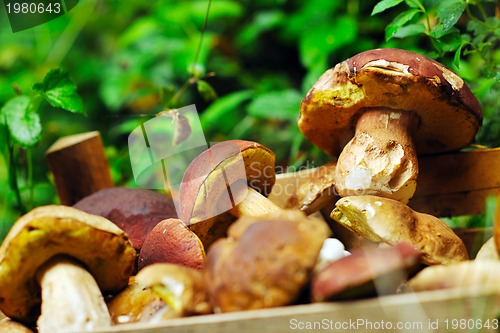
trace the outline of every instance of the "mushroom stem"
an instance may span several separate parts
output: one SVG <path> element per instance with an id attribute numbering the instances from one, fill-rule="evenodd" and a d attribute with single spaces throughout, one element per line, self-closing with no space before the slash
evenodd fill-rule
<path id="1" fill-rule="evenodd" d="M 254 189 L 248 186 L 247 189 L 247 194 L 245 198 L 235 206 L 229 210 L 229 213 L 235 216 L 235 217 L 248 216 L 256 217 L 271 213 L 274 213 L 281 210 L 280 208 L 267 198 L 260 193 Z"/>
<path id="2" fill-rule="evenodd" d="M 390 198 L 407 203 L 415 192 L 418 173 L 418 165 L 413 136 L 418 126 L 419 118 L 415 113 L 381 108 L 373 108 L 361 114 L 356 125 L 355 136 L 345 147 L 339 157 L 336 170 L 336 188 L 340 196 L 359 195 L 376 195 Z"/>
<path id="3" fill-rule="evenodd" d="M 42 298 L 41 315 L 37 322 L 39 329 L 39 333 L 51 333 L 77 331 L 82 331 L 111 326 L 111 319 L 102 295 L 96 282 L 90 273 L 86 271 L 84 267 L 76 261 L 66 257 L 55 257 L 42 266 L 38 272 L 37 279 L 42 291 Z"/>

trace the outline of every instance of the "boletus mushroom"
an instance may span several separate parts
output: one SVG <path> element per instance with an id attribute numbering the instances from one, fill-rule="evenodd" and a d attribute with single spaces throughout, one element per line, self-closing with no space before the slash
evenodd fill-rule
<path id="1" fill-rule="evenodd" d="M 476 291 L 481 290 L 498 293 L 500 289 L 498 282 L 498 277 L 500 273 L 500 262 L 491 260 L 481 261 L 474 260 L 457 263 L 450 265 L 442 265 L 426 267 L 408 282 L 408 287 L 414 291 L 426 291 L 444 289 L 449 289 L 462 288 Z"/>
<path id="2" fill-rule="evenodd" d="M 359 195 L 377 195 L 391 198 L 407 203 L 416 190 L 418 171 L 417 154 L 430 154 L 457 150 L 467 145 L 472 141 L 482 122 L 480 105 L 468 87 L 459 76 L 441 64 L 420 54 L 404 50 L 388 48 L 362 52 L 338 64 L 324 73 L 313 86 L 301 103 L 298 125 L 304 136 L 327 153 L 338 156 L 336 175 L 336 187 L 340 196 Z"/>
<path id="3" fill-rule="evenodd" d="M 138 252 L 141 250 L 144 240 L 157 223 L 168 218 L 176 218 L 177 215 L 173 201 L 171 197 L 150 190 L 137 188 L 116 187 L 101 190 L 88 196 L 76 203 L 73 207 L 94 215 L 98 215 L 110 220 L 127 233 L 134 247 Z"/>
<path id="4" fill-rule="evenodd" d="M 12 320 L 8 318 L 3 318 L 5 319 L 0 320 L 0 332 L 5 333 L 33 333 L 33 330 L 26 326 L 18 322 Z"/>
<path id="5" fill-rule="evenodd" d="M 147 322 L 151 323 L 169 319 L 210 313 L 211 309 L 208 300 L 202 273 L 198 270 L 180 265 L 164 263 L 158 263 L 147 266 L 131 279 L 129 286 L 111 300 L 108 305 L 111 316 L 115 324 L 142 322 Z"/>
<path id="6" fill-rule="evenodd" d="M 147 236 L 140 251 L 138 261 L 138 269 L 140 270 L 149 265 L 157 263 L 167 263 L 183 265 L 189 267 L 200 270 L 204 267 L 205 257 L 205 253 L 203 245 L 197 235 L 188 228 L 180 219 L 170 218 L 159 222 L 151 231 Z"/>
<path id="7" fill-rule="evenodd" d="M 228 214 L 237 217 L 244 215 L 260 215 L 281 210 L 276 205 L 266 198 L 275 182 L 275 155 L 271 150 L 255 142 L 240 140 L 229 140 L 214 145 L 196 157 L 190 164 L 185 173 L 179 190 L 181 219 L 199 236 L 206 250 L 217 239 L 225 236 L 228 227 L 235 219 Z"/>
<path id="8" fill-rule="evenodd" d="M 392 247 L 380 248 L 359 248 L 350 255 L 330 263 L 313 277 L 311 291 L 312 301 L 317 302 L 335 300 L 353 299 L 378 295 L 385 295 L 395 293 L 402 283 L 407 279 L 409 275 L 418 265 L 421 253 L 408 243 L 399 243 Z"/>
<path id="9" fill-rule="evenodd" d="M 289 210 L 259 217 L 243 216 L 228 228 L 228 237 L 217 240 L 208 251 L 205 272 L 205 280 L 207 284 L 209 299 L 215 312 L 226 312 L 282 306 L 293 303 L 299 296 L 304 287 L 309 280 L 323 244 L 330 233 L 327 223 L 319 219 L 307 218 L 302 212 Z"/>
<path id="10" fill-rule="evenodd" d="M 0 248 L 0 310 L 7 316 L 24 323 L 30 324 L 38 320 L 39 333 L 50 333 L 87 330 L 111 325 L 111 320 L 102 293 L 116 293 L 125 287 L 134 268 L 136 253 L 127 235 L 113 223 L 104 218 L 86 213 L 71 207 L 52 205 L 37 208 L 23 216 L 13 225 Z"/>
<path id="11" fill-rule="evenodd" d="M 336 202 L 336 207 L 330 215 L 333 219 L 348 229 L 372 241 L 392 245 L 402 242 L 407 242 L 413 245 L 422 255 L 422 262 L 429 265 L 442 264 L 449 264 L 467 260 L 468 254 L 463 242 L 446 223 L 431 215 L 416 212 L 406 205 L 396 200 L 374 196 L 366 195 L 364 196 L 353 196 L 343 198 Z"/>

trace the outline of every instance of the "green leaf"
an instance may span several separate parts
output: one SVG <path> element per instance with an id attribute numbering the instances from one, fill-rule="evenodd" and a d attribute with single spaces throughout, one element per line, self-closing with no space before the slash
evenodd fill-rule
<path id="1" fill-rule="evenodd" d="M 392 38 L 405 38 L 411 36 L 417 35 L 425 32 L 426 28 L 423 24 L 413 24 L 405 26 L 404 26 L 400 28 L 397 32 L 393 34 Z"/>
<path id="2" fill-rule="evenodd" d="M 378 2 L 373 9 L 371 14 L 372 16 L 382 12 L 399 4 L 404 1 L 402 0 L 383 0 L 379 2 Z"/>
<path id="3" fill-rule="evenodd" d="M 417 8 L 422 9 L 423 6 L 419 0 L 405 0 L 405 3 L 411 8 Z"/>
<path id="4" fill-rule="evenodd" d="M 399 29 L 400 29 L 407 23 L 414 18 L 415 15 L 421 11 L 418 9 L 410 9 L 398 15 L 386 28 L 386 41 L 387 41 L 394 37 L 397 33 Z"/>
<path id="5" fill-rule="evenodd" d="M 442 34 L 446 33 L 449 30 L 455 25 L 464 11 L 466 6 L 465 0 L 448 0 L 444 1 L 441 1 L 437 7 L 436 14 L 437 18 L 439 18 L 439 22 L 435 28 L 439 27 Z"/>
<path id="6" fill-rule="evenodd" d="M 217 98 L 217 94 L 213 87 L 207 82 L 203 80 L 197 80 L 197 89 L 200 94 L 205 101 L 211 101 L 216 99 Z"/>
<path id="7" fill-rule="evenodd" d="M 248 107 L 248 113 L 254 117 L 266 119 L 287 120 L 295 121 L 299 114 L 300 103 L 303 97 L 298 91 L 290 89 L 286 90 L 270 92 L 259 95 L 252 101 Z"/>
<path id="8" fill-rule="evenodd" d="M 61 108 L 74 113 L 81 113 L 85 114 L 85 110 L 83 102 L 80 96 L 78 95 L 76 86 L 69 76 L 67 72 L 61 69 L 52 69 L 45 77 L 41 83 L 37 83 L 32 86 L 32 89 L 42 95 L 52 106 Z"/>
<path id="9" fill-rule="evenodd" d="M 29 111 L 31 100 L 28 96 L 17 96 L 7 102 L 0 111 L 0 113 L 5 119 L 11 137 L 16 143 L 25 148 L 29 148 L 35 146 L 40 140 L 41 132 L 42 128 L 39 113 Z"/>

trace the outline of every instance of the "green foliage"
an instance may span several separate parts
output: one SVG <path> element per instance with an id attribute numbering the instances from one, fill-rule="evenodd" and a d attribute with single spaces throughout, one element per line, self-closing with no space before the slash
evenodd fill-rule
<path id="1" fill-rule="evenodd" d="M 197 106 L 208 142 L 235 139 L 258 140 L 276 153 L 280 165 L 300 165 L 308 160 L 320 165 L 332 159 L 304 139 L 296 125 L 300 102 L 312 85 L 326 69 L 359 52 L 378 47 L 395 47 L 417 51 L 439 60 L 462 76 L 478 98 L 483 108 L 484 125 L 477 137 L 477 143 L 488 146 L 500 146 L 500 109 L 498 105 L 500 51 L 498 50 L 499 22 L 495 15 L 495 2 L 486 0 L 385 0 L 377 2 L 357 0 L 288 0 L 178 0 L 150 1 L 130 0 L 125 7 L 122 1 L 105 1 L 89 0 L 80 3 L 67 14 L 42 26 L 13 34 L 5 20 L 0 26 L 0 86 L 16 89 L 0 89 L 0 152 L 0 190 L 7 195 L 0 197 L 0 219 L 4 230 L 24 210 L 30 207 L 58 201 L 43 155 L 47 147 L 61 136 L 99 129 L 106 146 L 113 178 L 117 185 L 134 186 L 127 146 L 127 137 L 133 129 L 163 110 L 193 104 Z M 48 69 L 64 67 L 68 72 Z M 6 14 L 0 5 L 0 16 Z M 80 117 L 85 111 L 89 117 Z M 78 94 L 74 82 L 78 82 Z"/>
<path id="2" fill-rule="evenodd" d="M 74 113 L 85 113 L 85 110 L 83 102 L 76 90 L 76 84 L 72 81 L 67 72 L 60 69 L 56 69 L 50 71 L 44 78 L 43 82 L 34 84 L 32 89 L 37 92 L 47 100 L 52 106 L 61 108 Z"/>
<path id="3" fill-rule="evenodd" d="M 17 144 L 24 148 L 29 148 L 34 146 L 39 142 L 42 128 L 39 114 L 35 112 L 30 112 L 31 99 L 27 96 L 17 96 L 8 101 L 2 108 L 0 112 L 8 129 L 8 134 L 13 140 Z"/>
<path id="4" fill-rule="evenodd" d="M 0 122 L 5 140 L 5 147 L 1 147 L 8 169 L 9 186 L 15 197 L 15 206 L 20 213 L 26 212 L 34 207 L 34 201 L 35 187 L 40 184 L 33 184 L 33 172 L 32 149 L 41 142 L 42 125 L 39 108 L 42 97 L 53 106 L 75 113 L 84 113 L 85 111 L 82 100 L 76 91 L 76 86 L 70 78 L 68 73 L 60 69 L 50 70 L 41 83 L 36 83 L 31 87 L 35 94 L 29 95 L 21 95 L 19 90 L 15 91 L 19 94 L 8 100 L 0 110 Z M 19 168 L 25 168 L 26 172 L 23 179 Z M 28 192 L 27 199 L 23 198 L 23 192 Z M 26 186 L 20 187 L 21 181 Z M 0 232 L 7 228 L 1 227 Z"/>

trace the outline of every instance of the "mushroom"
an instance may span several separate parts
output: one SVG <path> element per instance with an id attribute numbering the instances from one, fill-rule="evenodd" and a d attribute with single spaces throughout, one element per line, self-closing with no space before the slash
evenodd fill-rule
<path id="1" fill-rule="evenodd" d="M 138 273 L 136 277 L 132 279 L 128 287 L 110 301 L 108 305 L 110 313 L 114 323 L 118 324 L 140 322 L 155 322 L 192 315 L 206 314 L 211 312 L 211 308 L 208 302 L 204 279 L 201 272 L 192 268 L 174 264 L 158 263 L 146 267 Z"/>
<path id="2" fill-rule="evenodd" d="M 480 261 L 491 260 L 496 261 L 500 261 L 500 257 L 497 250 L 494 237 L 492 237 L 484 243 L 479 250 L 475 258 L 475 260 Z"/>
<path id="3" fill-rule="evenodd" d="M 331 213 L 332 218 L 350 230 L 372 241 L 394 245 L 401 242 L 407 242 L 411 244 L 422 253 L 422 262 L 429 265 L 454 263 L 468 259 L 468 253 L 462 240 L 442 220 L 430 215 L 416 212 L 401 202 L 386 198 L 366 195 L 364 196 L 353 196 L 340 199 L 336 204 L 336 208 Z"/>
<path id="4" fill-rule="evenodd" d="M 500 273 L 500 262 L 488 260 L 484 261 L 477 261 L 466 261 L 446 266 L 431 266 L 424 269 L 420 272 L 408 282 L 408 287 L 414 291 L 426 291 L 444 289 L 464 288 L 476 291 L 483 290 L 492 291 L 496 293 L 500 292 L 500 287 L 498 283 L 498 277 Z"/>
<path id="5" fill-rule="evenodd" d="M 181 218 L 201 240 L 206 250 L 218 238 L 225 236 L 227 227 L 234 221 L 234 217 L 228 216 L 227 212 L 236 217 L 247 215 L 257 216 L 281 210 L 265 197 L 270 191 L 275 181 L 275 155 L 267 148 L 255 142 L 239 140 L 232 140 L 218 143 L 202 153 L 192 161 L 185 172 L 179 191 Z"/>
<path id="6" fill-rule="evenodd" d="M 0 310 L 6 315 L 27 324 L 33 323 L 38 319 L 39 333 L 56 332 L 79 331 L 109 326 L 111 321 L 100 290 L 106 293 L 116 293 L 125 287 L 133 270 L 136 253 L 126 234 L 108 219 L 86 213 L 71 207 L 52 205 L 36 208 L 19 219 L 10 230 L 0 248 Z"/>
<path id="7" fill-rule="evenodd" d="M 336 192 L 334 179 L 336 163 L 331 162 L 319 167 L 300 170 L 295 172 L 276 174 L 276 181 L 269 194 L 268 199 L 280 207 L 286 209 L 299 209 L 303 211 L 308 215 L 318 211 L 339 198 Z"/>
<path id="8" fill-rule="evenodd" d="M 301 103 L 298 125 L 305 137 L 329 154 L 338 155 L 336 174 L 336 187 L 340 196 L 359 195 L 367 194 L 388 197 L 407 203 L 415 192 L 418 173 L 417 154 L 429 154 L 457 150 L 467 145 L 472 141 L 482 122 L 482 117 L 479 103 L 462 79 L 456 74 L 441 64 L 420 54 L 404 50 L 387 48 L 362 52 L 326 71 L 313 86 Z"/>
<path id="9" fill-rule="evenodd" d="M 205 277 L 209 298 L 215 312 L 226 312 L 273 307 L 291 304 L 298 298 L 303 288 L 309 280 L 323 244 L 330 233 L 328 226 L 324 221 L 312 218 L 306 218 L 302 212 L 294 210 L 282 211 L 272 215 L 256 217 L 246 216 L 240 218 L 228 228 L 228 237 L 217 240 L 208 251 L 206 263 Z"/>
<path id="10" fill-rule="evenodd" d="M 33 333 L 33 330 L 32 330 L 26 326 L 18 322 L 12 320 L 8 318 L 3 318 L 5 319 L 0 320 L 0 332 L 5 333 Z"/>
<path id="11" fill-rule="evenodd" d="M 150 190 L 135 188 L 116 187 L 102 190 L 88 196 L 76 203 L 73 207 L 94 215 L 98 215 L 107 218 L 127 233 L 135 249 L 139 252 L 142 247 L 145 238 L 158 222 L 168 218 L 177 218 L 177 213 L 173 201 L 170 197 Z"/>
<path id="12" fill-rule="evenodd" d="M 384 248 L 359 248 L 349 256 L 344 257 L 331 263 L 314 275 L 311 288 L 312 301 L 316 302 L 358 298 L 395 293 L 401 284 L 407 279 L 409 274 L 418 266 L 421 253 L 408 243 L 398 243 L 394 247 Z"/>
<path id="13" fill-rule="evenodd" d="M 200 270 L 204 267 L 205 253 L 203 245 L 197 235 L 193 232 L 179 219 L 169 218 L 158 223 L 151 231 L 146 238 L 139 254 L 138 263 L 139 271 L 146 266 L 156 263 L 169 263 L 182 265 Z"/>

